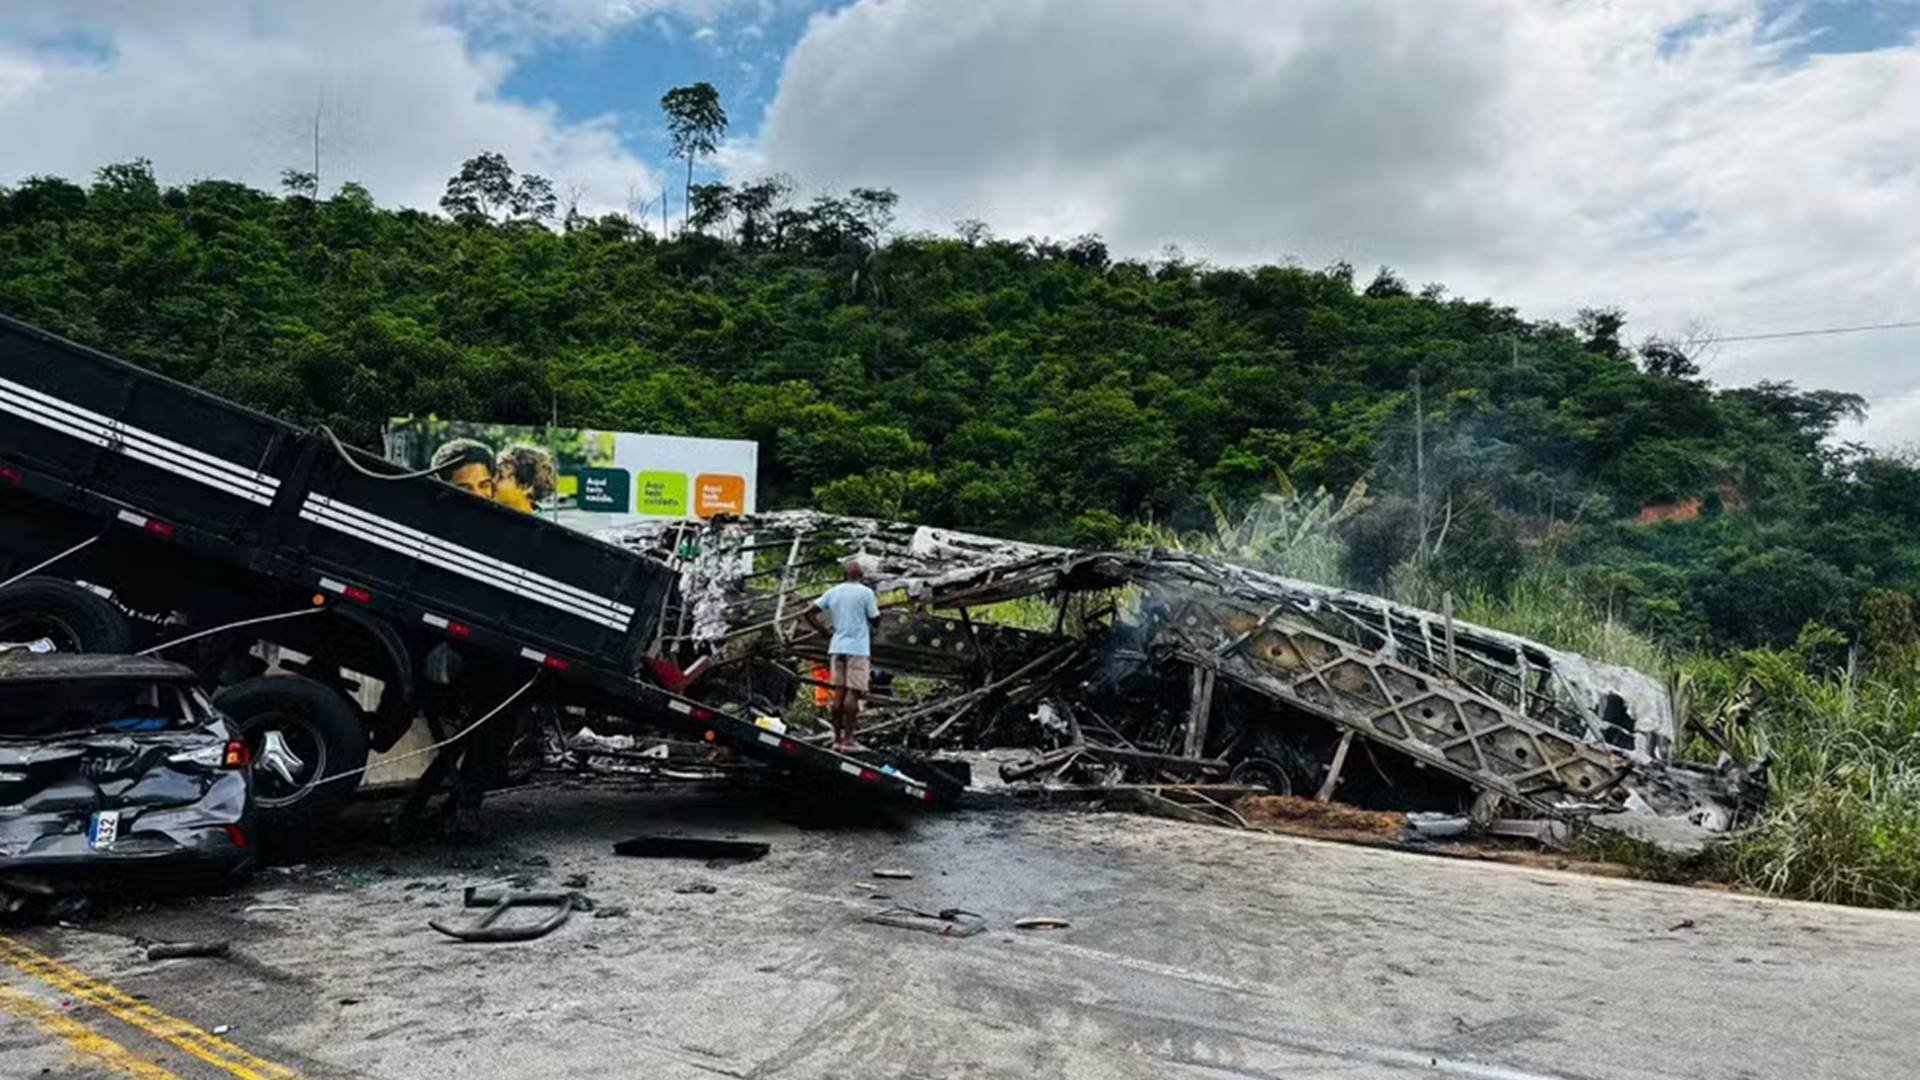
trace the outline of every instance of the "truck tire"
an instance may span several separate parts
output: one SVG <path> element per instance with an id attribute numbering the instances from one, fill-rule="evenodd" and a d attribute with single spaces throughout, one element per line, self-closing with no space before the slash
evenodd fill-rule
<path id="1" fill-rule="evenodd" d="M 56 651 L 88 653 L 131 653 L 133 644 L 132 629 L 124 613 L 107 600 L 79 585 L 57 578 L 38 576 L 26 578 L 0 591 L 0 642 L 28 642 L 44 638 L 53 641 Z"/>
<path id="2" fill-rule="evenodd" d="M 247 743 L 253 757 L 253 814 L 258 827 L 265 836 L 297 840 L 300 831 L 325 822 L 350 802 L 359 785 L 359 776 L 325 783 L 326 778 L 364 768 L 368 751 L 367 736 L 359 711 L 336 691 L 308 677 L 286 674 L 257 676 L 221 689 L 212 701 L 233 722 L 237 735 Z"/>

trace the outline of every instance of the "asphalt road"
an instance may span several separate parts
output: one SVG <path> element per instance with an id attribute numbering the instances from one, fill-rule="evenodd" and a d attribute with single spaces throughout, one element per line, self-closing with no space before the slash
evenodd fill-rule
<path id="1" fill-rule="evenodd" d="M 1920 919 L 1243 833 L 1116 814 L 980 810 L 885 826 L 797 827 L 767 802 L 566 788 L 514 793 L 489 805 L 499 841 L 477 849 L 340 844 L 300 867 L 260 875 L 243 894 L 127 909 L 79 926 L 16 932 L 0 946 L 0 1076 L 733 1077 L 1152 1077 L 1795 1078 L 1912 1076 L 1920 1051 Z M 577 917 L 546 940 L 516 945 L 457 945 L 426 928 L 428 917 L 458 917 L 459 887 L 519 872 L 550 886 L 581 873 L 598 903 L 626 905 L 627 917 Z M 762 839 L 774 845 L 767 859 L 729 866 L 613 857 L 611 842 L 649 830 Z M 987 933 L 956 939 L 866 923 L 879 891 L 922 910 L 961 906 L 987 917 Z M 215 937 L 235 943 L 229 959 L 147 962 L 132 940 Z M 1014 918 L 1061 915 L 1067 930 L 1014 931 Z M 912 870 L 911 881 L 874 880 L 881 867 Z"/>

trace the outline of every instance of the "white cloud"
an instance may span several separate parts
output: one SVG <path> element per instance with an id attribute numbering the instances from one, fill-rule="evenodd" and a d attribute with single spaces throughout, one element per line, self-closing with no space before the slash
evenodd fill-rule
<path id="1" fill-rule="evenodd" d="M 548 175 L 561 189 L 581 185 L 590 206 L 621 206 L 630 191 L 657 192 L 661 177 L 623 146 L 611 117 L 570 123 L 550 108 L 508 100 L 499 91 L 512 63 L 504 48 L 477 48 L 462 26 L 487 16 L 504 28 L 544 7 L 552 33 L 577 31 L 591 11 L 600 19 L 663 9 L 664 3 L 611 5 L 559 0 L 476 0 L 456 13 L 434 0 L 321 0 L 265 6 L 232 0 L 192 4 L 14 2 L 0 18 L 0 184 L 34 173 L 85 178 L 101 164 L 144 155 L 169 182 L 211 176 L 273 188 L 283 167 L 311 167 L 313 124 L 318 109 L 323 182 L 361 181 L 383 202 L 432 208 L 459 162 L 482 150 L 500 150 L 520 169 Z"/>
<path id="2" fill-rule="evenodd" d="M 1677 333 L 1698 322 L 1724 333 L 1920 318 L 1920 45 L 1799 59 L 1790 36 L 1809 32 L 1794 15 L 1768 22 L 1764 0 L 1453 0 L 1423 4 L 1389 0 L 970 0 L 864 0 L 813 21 L 789 58 L 757 143 L 732 157 L 822 187 L 891 184 L 918 225 L 980 216 L 1008 235 L 1102 232 L 1119 251 L 1146 254 L 1169 242 L 1217 260 L 1389 263 L 1414 283 L 1436 280 L 1552 318 L 1589 303 L 1626 306 L 1638 332 Z M 1874 442 L 1908 441 L 1920 409 L 1899 394 L 1920 387 L 1920 332 L 1722 347 L 1710 373 L 1728 383 L 1778 377 L 1867 393 L 1889 404 L 1865 429 Z"/>

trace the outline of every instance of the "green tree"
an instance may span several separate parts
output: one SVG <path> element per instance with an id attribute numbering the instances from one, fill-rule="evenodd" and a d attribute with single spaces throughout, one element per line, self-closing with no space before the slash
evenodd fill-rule
<path id="1" fill-rule="evenodd" d="M 685 158 L 687 168 L 685 188 L 686 220 L 690 227 L 692 211 L 693 170 L 697 157 L 712 155 L 729 123 L 716 88 L 710 82 L 700 81 L 671 89 L 661 97 L 660 104 L 666 118 L 672 156 Z"/>

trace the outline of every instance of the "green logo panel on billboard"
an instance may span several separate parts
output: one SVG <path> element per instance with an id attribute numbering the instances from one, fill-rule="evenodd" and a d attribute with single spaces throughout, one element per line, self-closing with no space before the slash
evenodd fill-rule
<path id="1" fill-rule="evenodd" d="M 685 473 L 643 469 L 635 474 L 637 496 L 634 508 L 637 513 L 650 516 L 686 516 L 688 501 L 688 481 Z"/>
<path id="2" fill-rule="evenodd" d="M 626 470 L 615 468 L 582 468 L 577 475 L 577 507 L 583 511 L 601 513 L 620 513 L 628 511 L 630 497 L 630 476 Z"/>

